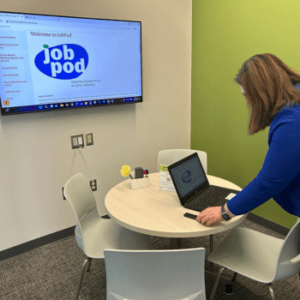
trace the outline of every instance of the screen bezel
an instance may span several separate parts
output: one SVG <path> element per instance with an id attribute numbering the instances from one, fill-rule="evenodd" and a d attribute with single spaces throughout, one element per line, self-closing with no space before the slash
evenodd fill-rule
<path id="1" fill-rule="evenodd" d="M 44 112 L 69 110 L 72 109 L 98 107 L 109 106 L 113 106 L 127 104 L 143 103 L 143 75 L 142 52 L 142 21 L 129 20 L 109 19 L 97 18 L 85 17 L 73 16 L 69 16 L 50 14 L 42 14 L 22 12 L 0 11 L 0 13 L 17 14 L 27 15 L 40 16 L 59 17 L 75 19 L 100 20 L 108 21 L 131 22 L 140 23 L 140 48 L 141 70 L 141 95 L 139 100 L 135 101 L 130 101 L 126 102 L 126 101 L 115 103 L 105 103 L 93 105 L 87 105 L 73 106 L 63 107 L 44 109 L 37 109 L 30 111 L 22 111 L 21 108 L 25 106 L 19 107 L 10 107 L 8 113 L 3 111 L 7 108 L 3 107 L 0 98 L 0 110 L 1 116 L 17 115 L 22 114 L 26 114 Z M 83 100 L 79 102 L 90 102 L 90 100 Z M 58 105 L 61 103 L 53 103 Z M 99 100 L 92 100 L 93 101 L 101 101 Z M 130 98 L 135 98 L 133 97 L 127 97 Z"/>

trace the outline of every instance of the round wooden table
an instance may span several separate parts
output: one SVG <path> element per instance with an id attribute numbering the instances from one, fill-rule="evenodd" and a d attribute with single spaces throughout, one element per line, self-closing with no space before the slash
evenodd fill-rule
<path id="1" fill-rule="evenodd" d="M 159 173 L 153 173 L 149 175 L 149 188 L 139 189 L 132 189 L 130 179 L 124 181 L 116 185 L 108 192 L 105 198 L 105 206 L 109 215 L 115 222 L 124 227 L 134 231 L 153 236 L 172 238 L 174 239 L 185 238 L 204 236 L 210 235 L 212 240 L 212 235 L 232 228 L 240 224 L 246 218 L 247 214 L 234 217 L 229 221 L 225 221 L 208 227 L 199 223 L 198 221 L 182 216 L 187 212 L 198 215 L 199 212 L 185 208 L 181 204 L 176 192 L 164 191 L 160 190 Z M 233 189 L 242 190 L 238 186 L 226 180 L 210 175 L 206 175 L 210 184 Z M 211 244 L 211 252 L 212 250 L 212 242 Z"/>
<path id="2" fill-rule="evenodd" d="M 223 221 L 210 227 L 201 224 L 197 221 L 183 216 L 186 212 L 197 215 L 200 213 L 186 208 L 181 205 L 176 192 L 164 191 L 160 190 L 159 173 L 153 173 L 149 175 L 149 188 L 137 189 L 132 189 L 130 179 L 123 181 L 112 188 L 107 194 L 105 198 L 105 206 L 109 215 L 115 222 L 124 227 L 134 231 L 153 236 L 171 238 L 171 243 L 170 248 L 176 249 L 181 248 L 180 238 L 188 238 L 210 235 L 210 252 L 213 252 L 213 234 L 225 231 L 239 225 L 247 216 L 247 214 L 237 216 L 228 221 Z M 240 187 L 226 180 L 211 175 L 207 175 L 209 184 L 237 190 L 241 190 Z M 224 276 L 220 276 L 229 283 L 231 279 Z M 210 269 L 213 270 L 213 263 L 210 263 Z M 214 273 L 206 270 L 209 274 L 218 275 Z"/>

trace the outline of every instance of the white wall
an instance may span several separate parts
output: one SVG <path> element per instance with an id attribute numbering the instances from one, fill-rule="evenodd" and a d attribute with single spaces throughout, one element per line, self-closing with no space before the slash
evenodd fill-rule
<path id="1" fill-rule="evenodd" d="M 1 193 L 0 226 L 1 230 L 0 251 L 67 228 L 76 224 L 74 215 L 67 202 L 62 200 L 62 187 L 71 176 L 82 171 L 89 180 L 97 178 L 98 190 L 95 194 L 99 213 L 105 213 L 104 200 L 106 193 L 116 184 L 124 180 L 119 171 L 123 164 L 129 164 L 132 168 L 140 166 L 156 173 L 157 155 L 160 150 L 175 148 L 190 148 L 191 98 L 191 56 L 192 0 L 101 0 L 71 1 L 53 0 L 49 1 L 39 0 L 2 0 L 1 11 L 8 11 L 98 18 L 142 21 L 143 79 L 143 88 L 144 102 L 136 104 L 92 109 L 88 108 L 83 109 L 1 117 L 0 122 L 0 189 Z M 91 132 L 94 136 L 94 145 L 78 150 L 71 150 L 70 135 L 75 134 L 86 134 Z"/>

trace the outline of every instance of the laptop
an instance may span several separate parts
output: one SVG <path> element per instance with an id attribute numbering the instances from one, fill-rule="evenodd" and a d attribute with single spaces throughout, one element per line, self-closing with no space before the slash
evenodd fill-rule
<path id="1" fill-rule="evenodd" d="M 204 170 L 197 153 L 194 153 L 172 164 L 168 168 L 169 172 L 178 196 L 182 206 L 186 208 L 200 212 L 208 207 L 217 206 L 222 206 L 239 192 L 238 190 L 230 189 L 212 185 L 210 185 L 207 178 Z"/>

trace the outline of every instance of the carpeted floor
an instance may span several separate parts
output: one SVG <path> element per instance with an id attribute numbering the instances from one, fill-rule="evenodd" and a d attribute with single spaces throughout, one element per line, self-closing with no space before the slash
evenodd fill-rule
<path id="1" fill-rule="evenodd" d="M 44 300 L 53 299 L 61 300 L 74 299 L 76 291 L 80 273 L 85 255 L 77 246 L 74 236 L 69 237 L 6 260 L 0 262 L 0 299 L 8 300 L 17 299 L 35 300 L 36 299 Z M 220 283 L 216 293 L 215 299 L 219 300 L 228 299 L 233 300 L 237 299 L 250 300 L 263 299 L 270 300 L 271 298 L 267 285 L 249 279 L 238 275 L 234 286 L 234 293 L 231 297 L 224 294 L 224 284 Z M 90 272 L 84 275 L 82 286 L 79 299 L 95 299 L 106 300 L 106 280 L 105 269 L 103 260 L 93 260 Z M 276 300 L 300 300 L 300 281 L 297 275 L 289 279 L 278 281 L 273 284 Z M 186 248 L 205 247 L 207 255 L 209 252 L 209 237 L 202 237 L 200 238 L 194 238 L 182 239 L 182 248 Z M 274 232 L 246 219 L 240 226 L 250 228 L 277 237 L 284 239 L 284 236 Z M 169 249 L 170 244 L 170 240 L 165 238 L 151 237 L 152 249 Z M 208 300 L 215 280 L 214 276 L 207 274 L 205 278 L 206 286 L 206 294 Z M 214 235 L 214 245 L 218 244 L 230 231 Z M 226 270 L 222 273 L 226 276 L 232 277 L 233 272 Z M 215 273 L 220 268 L 215 265 Z M 206 267 L 208 270 L 209 266 L 207 263 Z"/>

